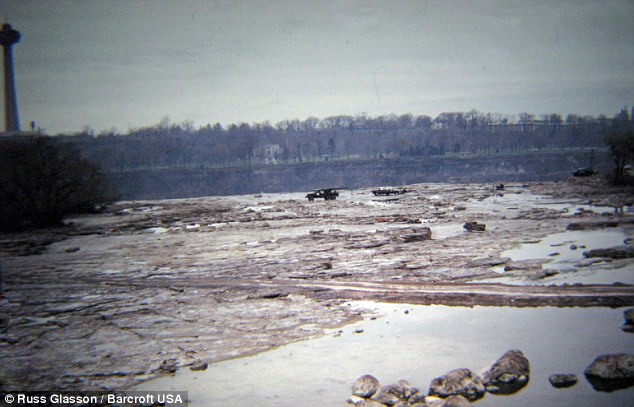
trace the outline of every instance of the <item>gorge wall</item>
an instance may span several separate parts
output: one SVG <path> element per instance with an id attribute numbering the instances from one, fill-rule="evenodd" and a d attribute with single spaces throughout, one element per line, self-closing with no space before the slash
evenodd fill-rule
<path id="1" fill-rule="evenodd" d="M 443 182 L 452 183 L 517 182 L 561 180 L 571 176 L 577 168 L 590 166 L 590 150 L 566 150 L 553 152 L 534 151 L 508 155 L 495 154 L 475 157 L 419 157 L 309 162 L 285 165 L 281 164 L 234 167 L 194 169 L 181 169 L 177 168 L 106 173 L 107 178 L 118 189 L 121 199 L 157 199 L 240 194 L 311 191 L 318 188 L 336 187 L 352 189 L 357 188 Z M 594 151 L 594 165 L 599 172 L 604 174 L 611 170 L 613 165 L 609 150 Z"/>

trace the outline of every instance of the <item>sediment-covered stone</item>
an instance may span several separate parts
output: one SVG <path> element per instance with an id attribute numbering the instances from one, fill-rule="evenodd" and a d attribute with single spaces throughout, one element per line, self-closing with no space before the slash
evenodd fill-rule
<path id="1" fill-rule="evenodd" d="M 573 386 L 577 383 L 578 379 L 576 375 L 572 374 L 551 374 L 548 379 L 552 386 L 556 388 L 567 388 Z"/>
<path id="2" fill-rule="evenodd" d="M 586 369 L 584 372 L 586 376 L 593 376 L 605 379 L 619 379 L 634 378 L 634 354 L 629 354 L 622 353 L 618 354 L 606 354 L 598 356 Z"/>
<path id="3" fill-rule="evenodd" d="M 580 222 L 570 223 L 566 228 L 567 230 L 572 231 L 590 230 L 595 229 L 600 229 L 610 227 L 616 227 L 620 224 L 618 222 L 610 221 L 597 221 L 593 222 Z"/>
<path id="4" fill-rule="evenodd" d="M 372 398 L 373 400 L 388 406 L 395 406 L 402 402 L 407 403 L 408 401 L 413 395 L 418 393 L 418 389 L 411 386 L 406 380 L 400 380 L 398 383 L 382 387 Z"/>
<path id="5" fill-rule="evenodd" d="M 585 369 L 584 374 L 588 380 L 597 391 L 611 391 L 634 386 L 634 354 L 618 353 L 620 354 L 606 354 L 597 356 L 593 362 Z"/>
<path id="6" fill-rule="evenodd" d="M 463 228 L 468 231 L 471 232 L 481 232 L 485 231 L 486 227 L 486 225 L 482 224 L 480 224 L 476 221 L 471 221 L 473 222 L 468 222 L 464 223 Z"/>
<path id="7" fill-rule="evenodd" d="M 489 392 L 494 393 L 511 394 L 516 392 L 527 384 L 529 377 L 529 362 L 520 350 L 509 350 L 496 361 L 487 369 L 482 372 L 481 376 L 484 384 Z"/>
<path id="8" fill-rule="evenodd" d="M 363 399 L 359 400 L 351 399 L 348 403 L 357 407 L 385 407 L 385 404 L 376 401 L 371 399 Z"/>
<path id="9" fill-rule="evenodd" d="M 436 395 L 443 398 L 453 395 L 460 395 L 465 397 L 470 400 L 476 400 L 483 396 L 486 390 L 481 378 L 467 368 L 459 368 L 451 371 L 442 376 L 433 379 L 430 385 L 429 395 Z"/>
<path id="10" fill-rule="evenodd" d="M 634 308 L 631 308 L 624 311 L 624 316 L 625 322 L 623 326 L 622 325 L 622 330 L 626 332 L 634 332 Z"/>
<path id="11" fill-rule="evenodd" d="M 207 369 L 208 367 L 208 363 L 202 360 L 197 360 L 191 365 L 190 366 L 190 370 L 195 371 L 202 371 Z"/>
<path id="12" fill-rule="evenodd" d="M 430 407 L 467 407 L 472 406 L 468 399 L 460 395 L 453 395 L 444 399 L 430 400 L 427 406 Z"/>
<path id="13" fill-rule="evenodd" d="M 634 246 L 626 245 L 608 248 L 594 249 L 583 252 L 584 257 L 589 258 L 601 257 L 604 258 L 619 259 L 630 258 L 634 257 Z"/>
<path id="14" fill-rule="evenodd" d="M 367 374 L 362 376 L 356 380 L 352 387 L 352 391 L 353 395 L 364 398 L 368 398 L 373 396 L 380 388 L 380 384 L 378 379 L 370 374 Z"/>
<path id="15" fill-rule="evenodd" d="M 430 240 L 432 237 L 432 230 L 428 227 L 414 227 L 416 228 L 407 229 L 405 234 L 402 235 L 401 238 L 405 243 Z"/>

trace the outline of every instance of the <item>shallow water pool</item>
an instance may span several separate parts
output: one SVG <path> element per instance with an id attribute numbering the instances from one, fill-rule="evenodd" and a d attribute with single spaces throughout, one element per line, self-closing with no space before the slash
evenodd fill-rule
<path id="1" fill-rule="evenodd" d="M 374 374 L 384 386 L 405 379 L 426 393 L 432 379 L 453 369 L 465 367 L 477 372 L 486 367 L 509 349 L 520 349 L 530 361 L 531 373 L 529 385 L 514 395 L 500 396 L 489 394 L 473 404 L 479 406 L 534 406 L 538 405 L 577 406 L 631 406 L 634 398 L 634 387 L 609 393 L 595 391 L 582 374 L 597 355 L 605 353 L 634 352 L 634 334 L 621 331 L 623 310 L 603 308 L 531 308 L 423 306 L 364 302 L 352 303 L 352 307 L 375 309 L 381 317 L 345 327 L 339 335 L 335 331 L 324 337 L 292 344 L 253 356 L 210 365 L 205 372 L 193 372 L 183 368 L 175 376 L 165 377 L 139 385 L 133 390 L 171 390 L 188 391 L 192 406 L 345 406 L 354 380 L 365 373 Z M 570 389 L 555 389 L 548 383 L 548 376 L 554 373 L 575 373 L 580 381 Z"/>
<path id="2" fill-rule="evenodd" d="M 498 278 L 487 279 L 480 282 L 496 282 L 515 285 L 528 285 L 573 284 L 577 283 L 588 284 L 611 284 L 617 282 L 628 284 L 634 284 L 634 264 L 619 268 L 609 267 L 609 264 L 590 270 L 585 270 L 577 265 L 585 260 L 583 252 L 594 249 L 608 248 L 623 245 L 628 236 L 619 228 L 581 231 L 568 231 L 552 234 L 535 243 L 526 243 L 517 248 L 507 250 L 501 253 L 501 257 L 509 257 L 512 261 L 535 260 L 548 260 L 541 267 L 546 270 L 552 270 L 559 273 L 553 276 L 537 280 L 504 276 L 504 266 L 494 267 L 495 271 L 502 275 Z"/>

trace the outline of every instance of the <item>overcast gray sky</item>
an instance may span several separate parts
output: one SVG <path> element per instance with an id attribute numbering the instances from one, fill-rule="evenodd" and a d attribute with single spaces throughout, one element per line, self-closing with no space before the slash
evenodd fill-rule
<path id="1" fill-rule="evenodd" d="M 77 131 L 88 125 L 97 131 L 114 127 L 120 131 L 156 124 L 165 116 L 175 123 L 191 120 L 196 127 L 216 123 L 276 121 L 343 114 L 426 114 L 434 117 L 443 111 L 466 111 L 476 109 L 485 112 L 511 113 L 613 114 L 634 101 L 634 0 L 460 1 L 348 1 L 286 0 L 220 1 L 0 0 L 2 17 L 23 34 L 21 42 L 14 47 L 17 92 L 22 128 L 32 120 L 52 134 Z"/>

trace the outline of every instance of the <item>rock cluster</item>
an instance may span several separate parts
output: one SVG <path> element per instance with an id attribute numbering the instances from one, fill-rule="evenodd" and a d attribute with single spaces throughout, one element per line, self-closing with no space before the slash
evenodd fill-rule
<path id="1" fill-rule="evenodd" d="M 509 350 L 490 366 L 477 374 L 466 368 L 455 369 L 432 380 L 427 395 L 404 380 L 392 385 L 381 386 L 377 378 L 368 374 L 361 376 L 352 386 L 353 396 L 348 400 L 348 404 L 360 407 L 382 407 L 386 406 L 407 407 L 461 407 L 471 405 L 470 401 L 475 401 L 483 397 L 486 392 L 498 394 L 514 394 L 528 384 L 530 371 L 529 362 L 520 350 Z M 634 386 L 634 354 L 606 354 L 599 356 L 585 369 L 584 374 L 595 390 L 608 392 Z M 579 378 L 574 374 L 551 374 L 548 379 L 554 388 L 567 388 L 575 385 Z"/>
<path id="2" fill-rule="evenodd" d="M 353 385 L 352 390 L 353 396 L 348 402 L 352 405 L 359 407 L 381 407 L 386 406 L 409 407 L 455 407 L 470 406 L 470 401 L 474 401 L 484 396 L 486 392 L 510 394 L 519 390 L 528 383 L 529 369 L 529 362 L 519 350 L 510 350 L 503 355 L 480 375 L 476 374 L 469 369 L 465 368 L 456 369 L 433 379 L 426 395 L 403 379 L 396 384 L 381 387 L 378 379 L 371 375 L 361 376 Z"/>
<path id="3" fill-rule="evenodd" d="M 396 384 L 385 386 L 381 386 L 377 378 L 371 375 L 367 374 L 357 379 L 352 387 L 352 391 L 353 395 L 349 401 L 350 404 L 362 407 L 405 406 L 412 406 L 421 407 L 426 406 L 425 397 L 417 388 L 413 387 L 405 380 L 401 380 Z"/>

